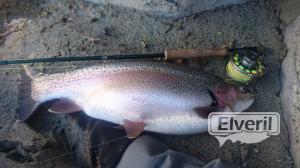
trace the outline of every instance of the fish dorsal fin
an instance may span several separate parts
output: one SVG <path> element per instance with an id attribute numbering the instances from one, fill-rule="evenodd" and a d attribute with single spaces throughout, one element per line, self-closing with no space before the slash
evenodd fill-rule
<path id="1" fill-rule="evenodd" d="M 135 138 L 137 137 L 143 132 L 145 125 L 143 122 L 137 122 L 124 119 L 123 122 L 123 126 L 126 132 L 128 138 Z"/>
<path id="2" fill-rule="evenodd" d="M 220 107 L 214 106 L 205 106 L 203 107 L 196 107 L 193 109 L 198 115 L 200 117 L 204 119 L 207 119 L 210 113 L 213 112 L 222 112 L 226 109 Z"/>
<path id="3" fill-rule="evenodd" d="M 61 98 L 63 99 L 59 99 L 52 104 L 49 109 L 49 112 L 58 113 L 71 113 L 81 111 L 83 110 L 80 106 L 73 101 L 69 99 L 65 98 Z"/>

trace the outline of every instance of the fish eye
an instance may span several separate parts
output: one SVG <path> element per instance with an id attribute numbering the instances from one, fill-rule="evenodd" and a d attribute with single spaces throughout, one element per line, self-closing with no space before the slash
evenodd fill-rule
<path id="1" fill-rule="evenodd" d="M 242 92 L 240 93 L 256 93 L 256 90 L 252 88 L 248 87 L 241 87 L 238 89 Z"/>

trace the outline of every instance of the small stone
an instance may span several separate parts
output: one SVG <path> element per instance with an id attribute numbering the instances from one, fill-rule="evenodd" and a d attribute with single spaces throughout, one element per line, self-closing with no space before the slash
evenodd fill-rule
<path id="1" fill-rule="evenodd" d="M 93 23 L 98 21 L 98 18 L 92 18 L 90 22 Z"/>
<path id="2" fill-rule="evenodd" d="M 143 41 L 141 41 L 142 47 L 145 48 L 146 46 L 145 42 Z"/>
<path id="3" fill-rule="evenodd" d="M 259 149 L 256 147 L 252 150 L 256 153 L 259 153 Z"/>
<path id="4" fill-rule="evenodd" d="M 176 64 L 181 65 L 185 64 L 184 63 L 184 60 L 182 59 L 177 59 L 176 62 Z"/>
<path id="5" fill-rule="evenodd" d="M 224 33 L 221 32 L 217 32 L 216 35 L 220 36 Z"/>

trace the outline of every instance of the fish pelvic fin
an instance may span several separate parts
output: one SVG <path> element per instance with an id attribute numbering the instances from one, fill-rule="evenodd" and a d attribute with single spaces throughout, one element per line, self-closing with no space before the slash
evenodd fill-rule
<path id="1" fill-rule="evenodd" d="M 123 127 L 125 130 L 128 138 L 133 139 L 139 136 L 143 131 L 145 126 L 144 122 L 137 122 L 124 119 L 123 122 Z"/>

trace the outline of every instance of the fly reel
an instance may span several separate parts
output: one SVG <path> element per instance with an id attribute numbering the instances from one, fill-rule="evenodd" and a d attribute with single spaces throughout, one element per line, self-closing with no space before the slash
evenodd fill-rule
<path id="1" fill-rule="evenodd" d="M 255 79 L 264 75 L 265 71 L 265 66 L 262 62 L 259 57 L 260 57 L 259 53 L 258 53 L 256 48 L 244 48 L 240 49 L 237 49 L 230 52 L 230 59 L 226 66 L 226 70 L 227 74 L 231 81 L 237 82 L 241 84 L 247 85 L 254 81 Z"/>

